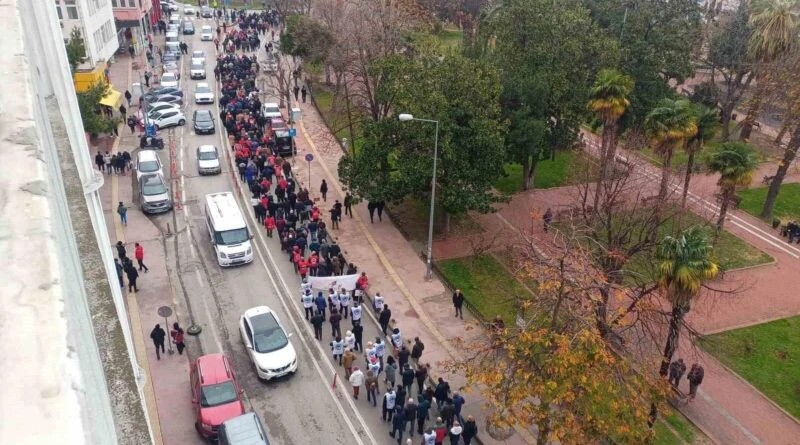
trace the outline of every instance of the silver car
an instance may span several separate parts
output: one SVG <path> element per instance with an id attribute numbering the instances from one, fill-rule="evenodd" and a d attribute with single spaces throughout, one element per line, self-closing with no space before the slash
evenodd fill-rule
<path id="1" fill-rule="evenodd" d="M 221 173 L 221 167 L 218 150 L 214 145 L 202 145 L 197 148 L 198 173 L 201 175 L 212 174 L 217 174 Z"/>
<path id="2" fill-rule="evenodd" d="M 142 211 L 147 214 L 168 212 L 174 206 L 165 180 L 161 174 L 148 174 L 141 177 L 139 181 L 140 193 L 142 207 Z"/>

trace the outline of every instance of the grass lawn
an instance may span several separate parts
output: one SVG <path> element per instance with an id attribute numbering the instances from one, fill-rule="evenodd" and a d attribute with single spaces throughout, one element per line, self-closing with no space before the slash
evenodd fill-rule
<path id="1" fill-rule="evenodd" d="M 545 160 L 538 163 L 534 177 L 533 187 L 536 189 L 544 189 L 562 186 L 567 184 L 568 180 L 569 167 L 572 163 L 574 152 L 570 150 L 561 150 L 556 153 L 555 161 Z M 511 195 L 517 193 L 521 190 L 522 178 L 522 168 L 520 164 L 506 164 L 504 168 L 508 176 L 501 176 L 495 183 L 495 188 L 502 193 L 506 195 Z"/>
<path id="2" fill-rule="evenodd" d="M 502 316 L 507 326 L 514 326 L 516 318 L 516 312 L 514 296 L 522 296 L 526 297 L 530 295 L 525 288 L 520 285 L 495 258 L 488 254 L 484 254 L 477 257 L 468 257 L 445 260 L 438 263 L 439 269 L 451 285 L 462 290 L 467 301 L 487 320 L 492 320 L 497 314 Z"/>
<path id="3" fill-rule="evenodd" d="M 393 203 L 389 209 L 397 225 L 402 228 L 408 238 L 415 241 L 426 242 L 427 238 L 429 215 L 429 200 L 407 197 L 399 203 Z M 451 216 L 449 237 L 457 237 L 466 236 L 482 232 L 483 230 L 479 223 L 472 219 L 469 215 L 463 215 Z M 434 239 L 444 239 L 444 232 L 445 216 L 443 211 L 437 206 L 434 216 Z"/>
<path id="4" fill-rule="evenodd" d="M 724 229 L 718 239 L 713 253 L 714 259 L 722 270 L 729 270 L 772 262 L 772 257 L 750 245 Z M 694 225 L 705 226 L 709 236 L 713 236 L 714 227 L 700 217 L 689 212 L 682 212 L 675 215 L 660 227 L 657 239 L 661 239 L 666 236 L 676 234 L 681 230 Z M 635 276 L 641 277 L 639 281 L 646 282 L 655 282 L 657 266 L 649 252 L 641 252 L 630 259 L 624 268 L 632 282 Z"/>
<path id="5" fill-rule="evenodd" d="M 800 183 L 781 184 L 780 192 L 777 198 L 773 213 L 774 216 L 781 219 L 800 219 Z M 741 198 L 739 208 L 744 211 L 754 216 L 759 217 L 768 191 L 768 187 L 757 187 L 738 191 L 737 193 Z"/>
<path id="6" fill-rule="evenodd" d="M 445 27 L 436 37 L 444 47 L 457 48 L 461 46 L 463 42 L 463 32 L 456 27 Z"/>
<path id="7" fill-rule="evenodd" d="M 793 416 L 800 417 L 800 349 L 800 317 L 792 317 L 755 326 L 725 332 L 703 338 L 702 343 L 703 348 L 752 384 Z"/>
<path id="8" fill-rule="evenodd" d="M 669 407 L 669 412 L 665 413 L 655 425 L 656 436 L 653 445 L 681 445 L 684 443 L 692 444 L 700 434 L 696 428 L 679 413 Z"/>

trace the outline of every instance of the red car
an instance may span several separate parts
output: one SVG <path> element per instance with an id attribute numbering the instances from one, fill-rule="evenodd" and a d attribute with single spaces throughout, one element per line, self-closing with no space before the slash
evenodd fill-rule
<path id="1" fill-rule="evenodd" d="M 192 401 L 196 414 L 196 428 L 201 435 L 210 439 L 217 439 L 219 426 L 228 419 L 244 414 L 245 410 L 241 398 L 243 391 L 236 380 L 232 366 L 228 358 L 222 354 L 208 354 L 200 357 L 191 363 L 190 370 L 190 382 L 192 393 Z"/>

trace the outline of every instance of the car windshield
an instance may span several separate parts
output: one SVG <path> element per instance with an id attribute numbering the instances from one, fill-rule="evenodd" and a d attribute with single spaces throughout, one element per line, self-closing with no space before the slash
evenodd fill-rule
<path id="1" fill-rule="evenodd" d="M 165 81 L 175 81 L 176 79 L 176 78 L 175 74 L 171 73 L 164 73 L 162 76 L 162 84 L 164 80 Z"/>
<path id="2" fill-rule="evenodd" d="M 237 400 L 237 396 L 235 388 L 232 381 L 206 386 L 201 388 L 201 407 L 212 407 L 233 402 Z"/>
<path id="3" fill-rule="evenodd" d="M 194 51 L 192 55 L 193 58 L 203 58 L 205 57 L 203 51 Z"/>
<path id="4" fill-rule="evenodd" d="M 139 162 L 138 167 L 138 171 L 144 173 L 148 173 L 157 171 L 159 168 L 158 162 L 154 161 L 142 161 L 144 162 Z"/>
<path id="5" fill-rule="evenodd" d="M 200 151 L 199 154 L 199 160 L 213 160 L 217 159 L 217 155 L 216 152 L 212 151 Z"/>
<path id="6" fill-rule="evenodd" d="M 146 196 L 160 195 L 166 193 L 166 188 L 163 183 L 160 179 L 156 177 L 150 178 L 145 178 L 142 186 L 142 194 Z"/>
<path id="7" fill-rule="evenodd" d="M 197 113 L 195 117 L 195 121 L 200 122 L 208 122 L 212 121 L 210 113 Z"/>
<path id="8" fill-rule="evenodd" d="M 233 245 L 243 243 L 249 239 L 247 228 L 241 228 L 239 229 L 234 229 L 225 231 L 221 231 L 215 232 L 216 243 L 222 245 Z"/>
<path id="9" fill-rule="evenodd" d="M 210 87 L 206 86 L 197 86 L 195 91 L 197 92 L 195 93 L 207 93 L 211 92 L 211 91 Z"/>
<path id="10" fill-rule="evenodd" d="M 208 32 L 209 34 L 212 30 L 213 29 L 209 26 L 203 26 L 202 29 L 203 32 Z"/>
<path id="11" fill-rule="evenodd" d="M 281 110 L 277 107 L 266 107 L 265 110 L 266 113 L 279 113 L 280 111 Z"/>
<path id="12" fill-rule="evenodd" d="M 199 62 L 195 62 L 197 63 L 192 63 L 191 69 L 194 70 L 203 70 L 205 65 Z"/>
<path id="13" fill-rule="evenodd" d="M 253 327 L 253 346 L 256 351 L 260 353 L 269 353 L 284 348 L 288 343 L 288 339 L 283 330 L 278 324 L 273 314 L 267 313 L 250 318 L 250 321 Z"/>

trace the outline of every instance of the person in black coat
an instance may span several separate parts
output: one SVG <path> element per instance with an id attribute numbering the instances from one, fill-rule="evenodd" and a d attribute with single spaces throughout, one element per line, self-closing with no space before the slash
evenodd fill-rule
<path id="1" fill-rule="evenodd" d="M 354 351 L 360 351 L 363 347 L 362 339 L 363 337 L 363 327 L 359 324 L 353 327 L 352 332 L 355 338 L 355 344 Z"/>
<path id="2" fill-rule="evenodd" d="M 128 286 L 129 292 L 138 292 L 138 288 L 136 282 L 139 275 L 137 269 L 133 266 L 132 262 L 128 261 L 125 266 L 125 270 L 128 280 Z"/>
<path id="3" fill-rule="evenodd" d="M 468 416 L 466 421 L 463 426 L 462 437 L 464 441 L 464 445 L 470 445 L 472 440 L 478 433 L 478 429 L 475 420 L 473 416 Z"/>
<path id="4" fill-rule="evenodd" d="M 463 319 L 463 314 L 462 309 L 464 300 L 464 296 L 460 289 L 456 289 L 456 290 L 453 294 L 452 298 L 452 302 L 455 309 L 455 317 Z"/>
<path id="5" fill-rule="evenodd" d="M 389 308 L 388 303 L 379 314 L 379 323 L 383 334 L 386 335 L 387 333 L 388 326 L 391 320 L 391 311 Z"/>
<path id="6" fill-rule="evenodd" d="M 151 330 L 150 336 L 154 344 L 156 351 L 157 359 L 160 360 L 160 354 L 165 352 L 164 341 L 166 335 L 166 331 L 157 323 L 152 331 Z"/>
<path id="7" fill-rule="evenodd" d="M 373 223 L 374 223 L 374 213 L 376 209 L 376 204 L 371 201 L 367 205 L 370 217 L 370 222 Z"/>
<path id="8" fill-rule="evenodd" d="M 118 258 L 122 261 L 127 257 L 126 253 L 126 249 L 122 241 L 118 241 L 115 246 L 117 250 Z"/>
<path id="9" fill-rule="evenodd" d="M 399 405 L 401 399 L 398 393 L 397 400 L 397 404 L 394 416 L 392 423 L 393 428 L 389 435 L 397 440 L 398 445 L 400 445 L 402 441 L 402 438 L 406 423 L 405 415 L 405 411 L 404 407 Z"/>

